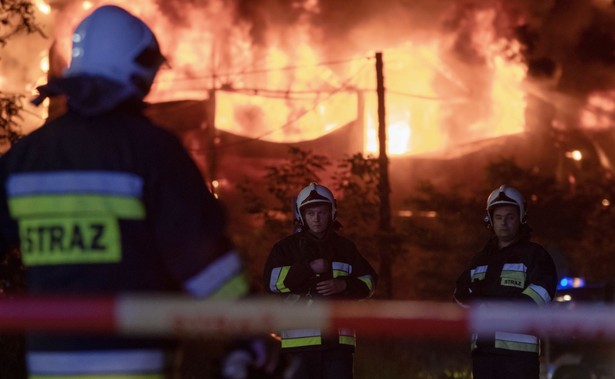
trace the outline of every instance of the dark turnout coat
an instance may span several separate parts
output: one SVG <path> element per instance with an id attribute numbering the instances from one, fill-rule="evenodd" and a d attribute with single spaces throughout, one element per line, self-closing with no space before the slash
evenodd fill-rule
<path id="1" fill-rule="evenodd" d="M 331 230 L 323 239 L 318 239 L 305 230 L 285 238 L 274 245 L 266 262 L 263 278 L 264 287 L 270 293 L 282 296 L 297 306 L 308 306 L 312 300 L 339 299 L 364 299 L 370 297 L 374 292 L 377 276 L 370 264 L 359 252 L 353 242 Z M 286 330 L 281 332 L 282 338 L 282 348 L 286 351 L 304 351 L 340 348 L 354 350 L 355 342 L 355 335 L 353 330 L 341 328 L 335 336 L 327 336 L 317 329 Z M 323 297 L 316 293 L 315 287 L 318 282 L 332 278 L 338 278 L 346 281 L 347 287 L 343 293 L 328 297 Z M 311 270 L 309 262 L 322 257 L 331 263 L 330 271 L 323 274 L 316 274 Z"/>
<path id="2" fill-rule="evenodd" d="M 523 239 L 501 249 L 498 246 L 497 240 L 494 236 L 486 245 L 472 260 L 469 266 L 457 280 L 454 295 L 455 300 L 460 304 L 478 306 L 483 302 L 497 301 L 522 302 L 531 304 L 542 305 L 551 301 L 555 294 L 558 279 L 555 265 L 549 253 L 541 245 Z M 506 332 L 506 325 L 501 325 L 502 330 L 490 335 L 474 335 L 472 348 L 475 353 L 518 354 L 539 353 L 538 336 Z"/>

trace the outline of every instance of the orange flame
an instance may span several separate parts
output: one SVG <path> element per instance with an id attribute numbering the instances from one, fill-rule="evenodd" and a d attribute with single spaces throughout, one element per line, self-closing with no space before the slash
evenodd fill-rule
<path id="1" fill-rule="evenodd" d="M 154 102 L 187 99 L 206 99 L 211 88 L 223 89 L 216 92 L 216 128 L 255 138 L 278 142 L 293 142 L 314 139 L 357 119 L 364 120 L 365 139 L 364 153 L 377 153 L 377 114 L 373 52 L 359 51 L 341 62 L 327 62 L 327 56 L 310 41 L 310 25 L 306 22 L 300 22 L 282 36 L 271 33 L 267 46 L 257 46 L 251 42 L 249 25 L 239 23 L 233 18 L 234 10 L 229 2 L 212 1 L 205 7 L 182 12 L 182 22 L 161 16 L 155 2 L 122 0 L 114 2 L 141 17 L 152 27 L 171 66 L 162 69 L 147 101 Z M 485 64 L 473 66 L 463 62 L 448 53 L 450 42 L 446 35 L 422 41 L 409 41 L 379 48 L 385 60 L 386 111 L 389 155 L 403 155 L 441 151 L 460 144 L 502 135 L 522 132 L 524 127 L 525 95 L 522 86 L 526 71 L 524 64 L 504 58 L 502 45 L 510 42 L 497 40 L 493 29 L 495 11 L 491 10 L 476 11 L 471 23 L 471 42 L 481 53 Z M 102 5 L 103 1 L 91 1 L 82 4 L 74 3 L 62 14 L 56 28 L 61 54 L 68 57 L 70 33 L 91 7 Z M 320 12 L 317 0 L 304 4 L 306 12 Z"/>

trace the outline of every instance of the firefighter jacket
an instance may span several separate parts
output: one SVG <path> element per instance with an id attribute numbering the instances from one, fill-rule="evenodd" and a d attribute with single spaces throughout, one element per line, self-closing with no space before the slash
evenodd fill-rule
<path id="1" fill-rule="evenodd" d="M 266 262 L 264 273 L 264 287 L 270 293 L 282 296 L 295 306 L 309 306 L 312 300 L 337 299 L 364 299 L 370 297 L 374 292 L 377 276 L 370 264 L 358 251 L 354 243 L 331 229 L 324 238 L 318 239 L 306 230 L 286 237 L 274 245 Z M 346 349 L 354 352 L 356 341 L 354 330 L 341 328 L 335 336 L 325 335 L 318 329 L 285 330 L 281 332 L 282 341 L 281 345 L 284 351 L 308 351 L 328 349 Z M 325 297 L 319 295 L 315 289 L 317 282 L 337 277 L 346 281 L 347 287 L 343 293 Z M 309 262 L 322 257 L 331 263 L 331 271 L 321 274 L 316 274 L 311 270 Z"/>
<path id="2" fill-rule="evenodd" d="M 500 301 L 519 301 L 534 304 L 540 306 L 551 301 L 555 294 L 557 282 L 557 274 L 555 265 L 549 253 L 541 246 L 525 238 L 501 249 L 498 248 L 497 238 L 493 237 L 486 245 L 472 260 L 470 266 L 457 280 L 454 297 L 457 302 L 465 306 L 481 306 L 481 302 Z M 496 331 L 494 335 L 473 335 L 472 342 L 473 353 L 519 354 L 539 354 L 539 341 L 538 336 L 506 332 L 506 325 L 502 325 L 502 331 Z"/>
<path id="3" fill-rule="evenodd" d="M 198 169 L 177 138 L 169 132 L 154 125 L 136 108 L 113 110 L 96 117 L 88 117 L 72 112 L 50 121 L 15 144 L 0 160 L 0 241 L 3 253 L 10 245 L 19 245 L 27 272 L 27 286 L 29 294 L 100 295 L 114 296 L 121 293 L 153 293 L 186 292 L 203 298 L 236 297 L 248 292 L 241 261 L 224 235 L 224 217 L 221 205 L 208 190 Z M 39 378 L 101 375 L 106 378 L 159 377 L 168 369 L 167 341 L 81 335 L 73 337 L 37 334 L 29 337 L 27 361 L 30 374 Z"/>

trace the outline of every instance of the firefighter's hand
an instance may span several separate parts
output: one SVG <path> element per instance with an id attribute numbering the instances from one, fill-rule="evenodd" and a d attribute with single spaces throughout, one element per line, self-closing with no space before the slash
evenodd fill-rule
<path id="1" fill-rule="evenodd" d="M 325 296 L 335 295 L 341 293 L 345 291 L 347 287 L 346 281 L 342 279 L 337 278 L 335 279 L 331 279 L 322 281 L 317 283 L 316 288 L 318 294 Z"/>
<path id="2" fill-rule="evenodd" d="M 322 258 L 318 258 L 310 262 L 310 266 L 313 272 L 319 274 L 328 272 L 331 268 L 330 262 L 326 259 Z"/>

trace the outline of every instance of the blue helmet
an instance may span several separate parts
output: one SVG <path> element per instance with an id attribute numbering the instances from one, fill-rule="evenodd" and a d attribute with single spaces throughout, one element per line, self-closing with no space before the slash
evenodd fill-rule
<path id="1" fill-rule="evenodd" d="M 72 37 L 72 56 L 70 65 L 64 74 L 65 77 L 84 75 L 103 77 L 118 83 L 125 87 L 131 97 L 142 99 L 149 93 L 155 76 L 164 60 L 155 36 L 148 26 L 141 20 L 120 7 L 114 6 L 103 6 L 98 8 L 81 22 L 76 29 Z"/>

